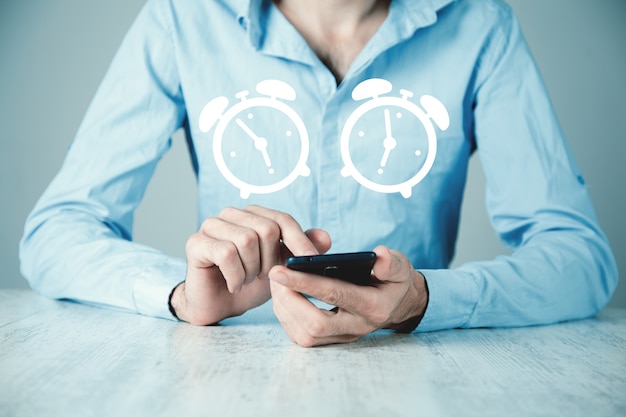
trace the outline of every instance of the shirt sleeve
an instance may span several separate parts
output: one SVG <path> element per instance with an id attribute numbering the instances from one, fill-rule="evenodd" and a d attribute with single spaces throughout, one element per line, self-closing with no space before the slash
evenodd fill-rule
<path id="1" fill-rule="evenodd" d="M 600 228 L 582 175 L 565 140 L 548 97 L 546 89 L 523 37 L 518 23 L 509 8 L 504 8 L 501 25 L 495 33 L 478 66 L 479 81 L 474 96 L 474 130 L 477 149 L 486 177 L 486 205 L 492 223 L 498 235 L 511 251 L 511 255 L 498 257 L 489 261 L 468 263 L 453 270 L 421 270 L 428 282 L 430 298 L 427 311 L 417 331 L 426 331 L 459 327 L 496 327 L 546 324 L 592 316 L 607 304 L 617 284 L 618 276 L 615 260 L 605 236 Z"/>
<path id="2" fill-rule="evenodd" d="M 168 296 L 173 287 L 185 277 L 186 261 L 167 256 L 153 249 L 131 242 L 133 213 L 141 199 L 158 161 L 171 145 L 171 135 L 181 126 L 185 113 L 172 40 L 167 21 L 154 2 L 148 2 L 128 32 L 99 88 L 71 145 L 61 170 L 44 193 L 27 219 L 20 247 L 22 272 L 34 289 L 50 297 L 65 298 L 173 319 L 167 308 Z"/>

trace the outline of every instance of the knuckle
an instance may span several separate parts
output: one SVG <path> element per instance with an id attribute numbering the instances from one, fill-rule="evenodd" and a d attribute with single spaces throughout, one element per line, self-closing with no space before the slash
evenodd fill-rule
<path id="1" fill-rule="evenodd" d="M 211 217 L 204 219 L 202 223 L 201 222 L 200 230 L 203 231 L 207 231 L 212 229 L 214 224 L 215 224 L 215 218 Z"/>
<path id="2" fill-rule="evenodd" d="M 295 220 L 292 216 L 287 213 L 281 212 L 277 212 L 276 215 L 276 219 L 279 224 L 286 224 L 293 223 L 296 221 Z"/>
<path id="3" fill-rule="evenodd" d="M 220 245 L 216 252 L 217 263 L 218 265 L 226 263 L 231 263 L 235 261 L 239 256 L 237 248 L 232 242 L 224 242 L 224 244 Z"/>
<path id="4" fill-rule="evenodd" d="M 307 337 L 313 338 L 313 339 L 321 337 L 326 334 L 326 324 L 322 320 L 316 319 L 312 319 L 305 324 L 306 333 Z"/>
<path id="5" fill-rule="evenodd" d="M 280 229 L 277 223 L 271 222 L 264 222 L 259 224 L 257 232 L 261 240 L 266 241 L 272 241 L 276 240 L 277 241 L 280 237 Z"/>
<path id="6" fill-rule="evenodd" d="M 396 262 L 396 272 L 402 274 L 400 275 L 407 276 L 407 271 L 413 270 L 413 267 L 409 259 L 404 256 L 397 250 L 393 250 L 392 253 Z"/>
<path id="7" fill-rule="evenodd" d="M 257 234 L 251 229 L 246 230 L 241 232 L 238 236 L 234 238 L 236 241 L 235 245 L 245 250 L 249 250 L 258 247 L 259 241 Z"/>
<path id="8" fill-rule="evenodd" d="M 344 296 L 342 292 L 337 288 L 333 287 L 334 288 L 329 288 L 323 298 L 325 302 L 334 306 L 340 306 L 344 305 Z"/>
<path id="9" fill-rule="evenodd" d="M 227 206 L 223 208 L 218 215 L 219 218 L 227 218 L 231 216 L 237 209 L 231 206 Z"/>
<path id="10" fill-rule="evenodd" d="M 189 254 L 195 252 L 197 246 L 198 246 L 202 239 L 202 235 L 199 233 L 194 233 L 187 239 L 185 249 L 186 253 Z"/>

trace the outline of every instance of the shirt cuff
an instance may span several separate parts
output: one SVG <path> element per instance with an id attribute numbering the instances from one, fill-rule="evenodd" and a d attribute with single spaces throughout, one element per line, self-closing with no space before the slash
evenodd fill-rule
<path id="1" fill-rule="evenodd" d="M 185 260 L 173 258 L 155 265 L 152 265 L 143 271 L 135 281 L 133 287 L 133 295 L 136 309 L 140 314 L 173 320 L 177 320 L 170 312 L 168 304 L 169 295 L 175 286 L 185 279 L 187 266 Z"/>
<path id="2" fill-rule="evenodd" d="M 429 293 L 429 299 L 427 308 L 423 318 L 415 331 L 420 332 L 425 332 L 455 328 L 465 327 L 476 306 L 478 298 L 478 286 L 472 275 L 452 270 L 418 270 L 426 277 Z"/>

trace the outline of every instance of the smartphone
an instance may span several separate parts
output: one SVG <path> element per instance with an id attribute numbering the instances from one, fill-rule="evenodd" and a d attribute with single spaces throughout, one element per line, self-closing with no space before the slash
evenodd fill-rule
<path id="1" fill-rule="evenodd" d="M 351 253 L 341 253 L 310 256 L 299 256 L 291 257 L 286 260 L 286 266 L 291 269 L 295 270 L 339 279 L 359 285 L 373 285 L 376 281 L 372 276 L 371 272 L 376 259 L 376 254 L 373 252 L 355 252 Z"/>

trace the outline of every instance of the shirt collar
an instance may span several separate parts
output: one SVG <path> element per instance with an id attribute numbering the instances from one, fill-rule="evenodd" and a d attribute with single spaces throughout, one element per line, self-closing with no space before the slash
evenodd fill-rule
<path id="1" fill-rule="evenodd" d="M 249 40 L 252 46 L 256 49 L 260 49 L 263 40 L 263 36 L 266 28 L 265 21 L 265 16 L 269 7 L 271 6 L 271 0 L 241 0 L 237 6 L 238 10 L 237 18 L 240 25 L 247 31 Z"/>
<path id="2" fill-rule="evenodd" d="M 435 24 L 437 20 L 437 13 L 443 8 L 458 0 L 392 0 L 388 20 L 395 26 L 397 35 L 403 38 L 411 36 L 417 30 Z"/>
<path id="3" fill-rule="evenodd" d="M 458 0 L 392 0 L 390 8 L 390 17 L 394 19 L 399 35 L 409 36 L 418 29 L 424 27 L 434 24 L 437 20 L 437 12 L 449 4 Z M 271 6 L 271 0 L 240 0 L 237 5 L 239 11 L 237 15 L 238 22 L 247 32 L 252 46 L 257 50 L 261 48 L 265 34 L 268 10 Z"/>

